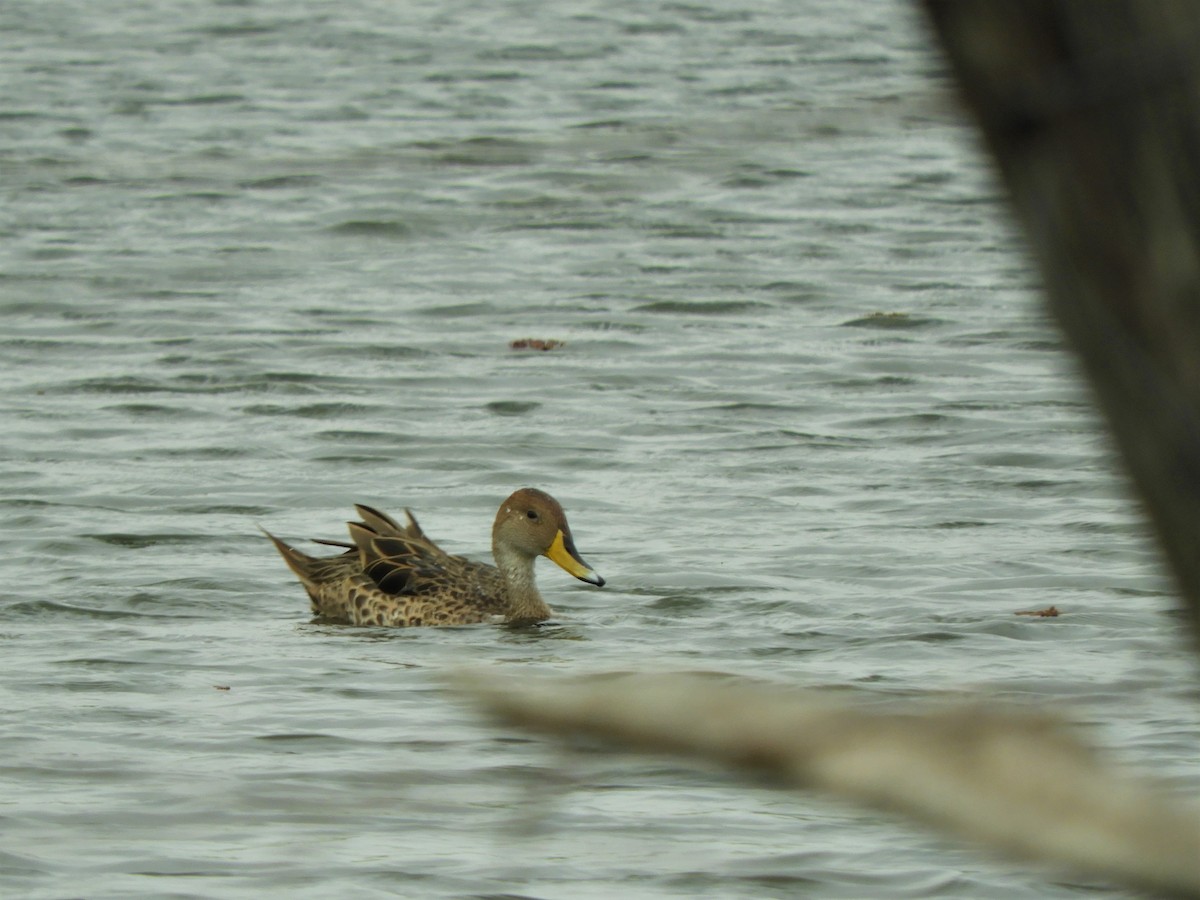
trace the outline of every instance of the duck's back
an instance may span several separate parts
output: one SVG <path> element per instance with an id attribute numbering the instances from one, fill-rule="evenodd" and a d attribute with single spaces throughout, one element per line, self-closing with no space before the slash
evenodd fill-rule
<path id="1" fill-rule="evenodd" d="M 362 505 L 356 507 L 363 522 L 349 524 L 355 547 L 342 556 L 319 561 L 309 592 L 317 616 L 357 624 L 403 626 L 466 624 L 487 621 L 506 612 L 505 584 L 497 568 L 447 553 L 426 536 L 407 509 L 408 526 L 402 526 L 381 512 Z"/>

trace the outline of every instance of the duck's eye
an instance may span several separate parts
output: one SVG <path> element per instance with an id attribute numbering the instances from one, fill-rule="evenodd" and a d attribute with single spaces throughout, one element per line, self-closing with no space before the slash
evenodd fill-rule
<path id="1" fill-rule="evenodd" d="M 534 510 L 530 509 L 532 510 L 528 510 L 526 514 L 528 519 L 532 521 L 538 521 L 538 513 Z"/>

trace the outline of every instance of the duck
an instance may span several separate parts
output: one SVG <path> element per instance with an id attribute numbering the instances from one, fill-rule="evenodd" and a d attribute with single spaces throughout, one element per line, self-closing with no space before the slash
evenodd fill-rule
<path id="1" fill-rule="evenodd" d="M 404 510 L 405 525 L 363 503 L 354 505 L 361 521 L 348 523 L 351 542 L 316 539 L 317 543 L 345 548 L 345 553 L 331 557 L 313 557 L 296 549 L 262 529 L 308 593 L 314 615 L 321 621 L 357 625 L 404 627 L 460 625 L 499 621 L 528 626 L 549 619 L 553 614 L 536 587 L 534 566 L 537 556 L 545 556 L 577 579 L 601 588 L 606 582 L 579 556 L 562 506 L 549 493 L 530 487 L 517 490 L 501 503 L 492 527 L 493 566 L 447 553 L 426 536 L 409 508 Z"/>

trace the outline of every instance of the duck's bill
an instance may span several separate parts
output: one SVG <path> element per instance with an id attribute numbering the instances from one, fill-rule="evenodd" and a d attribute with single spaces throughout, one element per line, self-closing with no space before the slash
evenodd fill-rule
<path id="1" fill-rule="evenodd" d="M 572 539 L 559 529 L 551 546 L 546 552 L 546 556 L 570 574 L 579 579 L 597 586 L 605 585 L 605 580 L 596 573 L 582 560 L 574 546 Z"/>

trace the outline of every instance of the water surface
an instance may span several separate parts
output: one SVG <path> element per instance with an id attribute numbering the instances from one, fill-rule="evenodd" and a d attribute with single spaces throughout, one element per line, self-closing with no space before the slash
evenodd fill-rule
<path id="1" fill-rule="evenodd" d="M 806 684 L 857 685 L 881 692 L 982 690 L 1070 713 L 1117 756 L 1191 793 L 1200 785 L 1195 669 L 1167 583 L 1080 381 L 1037 303 L 1037 283 L 918 19 L 903 3 L 744 2 L 740 4 L 237 2 L 161 6 L 112 1 L 8 4 L 2 11 L 0 349 L 5 375 L 1 503 L 11 546 L 4 562 L 0 894 L 25 897 L 966 897 L 1118 895 L 990 858 L 872 813 L 741 784 L 720 774 L 609 753 L 568 754 L 482 721 L 441 689 L 441 674 L 465 663 L 533 673 L 664 667 L 718 669 Z M 551 491 L 566 505 L 580 551 L 610 582 L 598 592 L 543 563 L 540 584 L 558 616 L 544 628 L 356 629 L 308 623 L 308 602 L 256 526 L 293 538 L 340 536 L 354 501 L 414 512 L 451 551 L 484 556 L 497 502 L 526 483 Z M 514 352 L 508 342 L 529 336 L 566 342 L 552 353 Z M 1059 619 L 1015 617 L 1055 604 Z"/>

